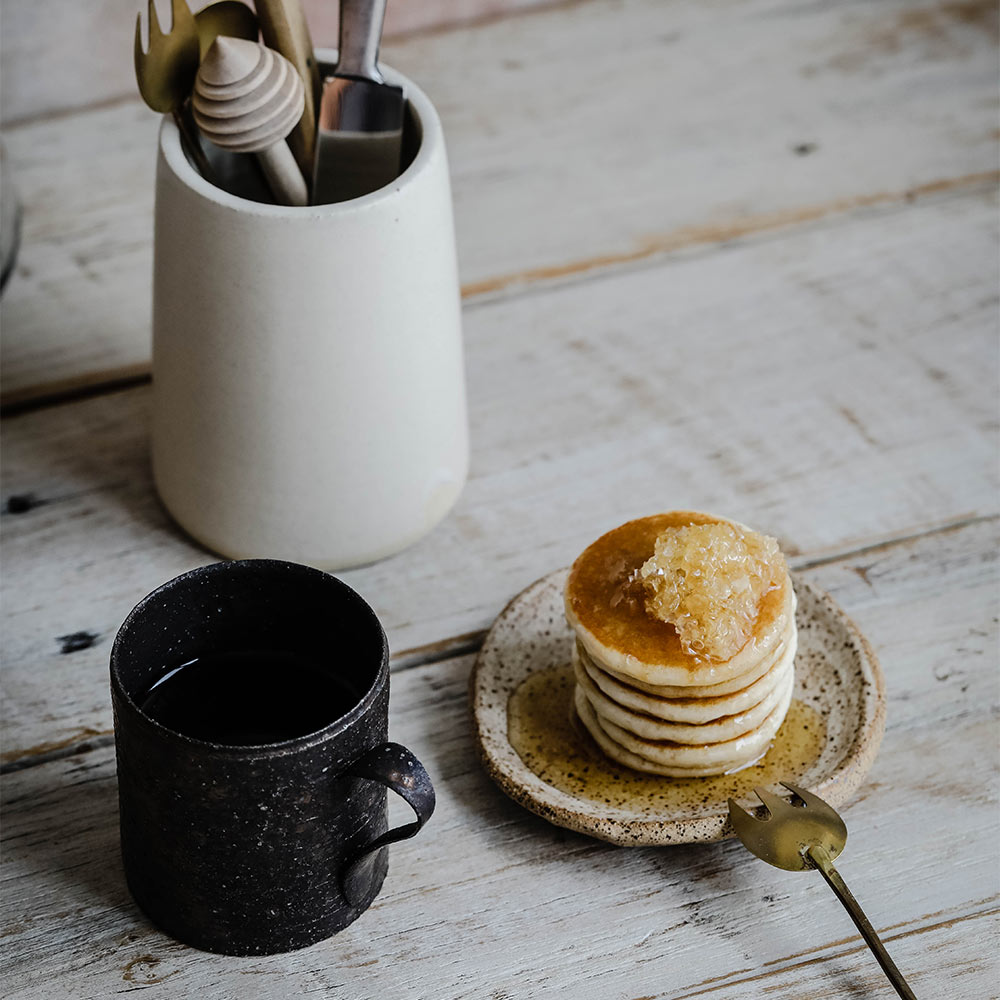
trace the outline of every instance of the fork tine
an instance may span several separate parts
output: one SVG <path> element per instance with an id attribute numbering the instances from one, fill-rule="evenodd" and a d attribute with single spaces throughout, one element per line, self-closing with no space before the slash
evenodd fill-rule
<path id="1" fill-rule="evenodd" d="M 189 21 L 193 28 L 194 19 L 186 0 L 172 0 L 172 18 L 171 31 L 176 30 L 179 26 L 183 25 L 187 28 Z"/>
<path id="2" fill-rule="evenodd" d="M 830 824 L 838 829 L 842 836 L 844 842 L 846 842 L 847 834 L 846 825 L 838 812 L 824 800 L 813 793 L 787 782 L 780 782 L 804 803 L 805 807 L 824 817 Z"/>
<path id="3" fill-rule="evenodd" d="M 789 870 L 801 870 L 807 866 L 796 849 L 787 849 L 786 839 L 781 836 L 782 830 L 788 828 L 779 820 L 760 819 L 745 810 L 733 799 L 729 799 L 729 819 L 734 832 L 749 852 L 764 861 L 777 867 Z"/>
<path id="4" fill-rule="evenodd" d="M 144 53 L 142 46 L 141 31 L 142 17 L 141 13 L 137 13 L 136 20 L 134 50 L 134 54 L 137 67 L 140 63 Z"/>
<path id="5" fill-rule="evenodd" d="M 739 806 L 734 799 L 729 799 L 729 819 L 733 831 L 751 853 L 770 864 L 786 870 L 799 871 L 813 867 L 813 863 L 807 859 L 807 849 L 814 845 L 824 845 L 831 857 L 836 857 L 843 842 L 837 839 L 835 826 L 826 815 L 795 806 L 765 788 L 759 787 L 753 789 L 769 814 L 765 818 L 759 819 Z"/>
<path id="6" fill-rule="evenodd" d="M 740 806 L 735 799 L 729 797 L 728 804 L 731 818 L 734 816 L 738 816 L 741 822 L 751 822 L 753 823 L 760 822 L 757 818 Z"/>
<path id="7" fill-rule="evenodd" d="M 154 36 L 158 38 L 164 37 L 160 26 L 154 0 L 148 0 L 149 39 L 149 46 L 151 51 L 154 43 Z"/>
<path id="8" fill-rule="evenodd" d="M 754 853 L 757 853 L 751 845 L 754 841 L 754 834 L 755 828 L 761 821 L 743 808 L 733 798 L 729 798 L 728 802 L 730 822 L 739 839 Z"/>
<path id="9" fill-rule="evenodd" d="M 808 807 L 821 810 L 831 810 L 831 807 L 822 799 L 813 793 L 808 791 L 788 782 L 779 782 L 786 788 L 791 791 Z"/>
<path id="10" fill-rule="evenodd" d="M 776 818 L 786 814 L 789 810 L 794 808 L 785 800 L 779 796 L 768 791 L 761 787 L 755 787 L 754 791 L 766 807 L 771 817 Z"/>

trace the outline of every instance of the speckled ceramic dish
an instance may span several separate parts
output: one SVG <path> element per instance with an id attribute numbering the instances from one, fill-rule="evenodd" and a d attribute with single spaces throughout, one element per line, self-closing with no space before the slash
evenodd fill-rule
<path id="1" fill-rule="evenodd" d="M 728 823 L 727 799 L 731 794 L 749 807 L 759 803 L 749 794 L 753 784 L 766 784 L 779 794 L 785 791 L 773 783 L 786 778 L 820 795 L 833 806 L 840 806 L 857 790 L 877 754 L 885 726 L 884 677 L 870 645 L 831 598 L 796 576 L 798 645 L 793 696 L 800 705 L 798 718 L 812 719 L 815 740 L 807 760 L 776 759 L 728 777 L 671 779 L 646 777 L 607 760 L 582 729 L 569 725 L 573 634 L 563 613 L 563 591 L 568 571 L 564 569 L 545 576 L 514 598 L 496 620 L 483 645 L 473 674 L 471 696 L 481 758 L 489 774 L 512 799 L 555 824 L 621 845 L 660 845 L 721 840 L 734 835 Z M 511 742 L 508 711 L 512 696 L 524 684 L 540 680 L 551 675 L 553 744 L 565 743 L 577 763 L 566 781 L 547 781 L 526 764 Z M 575 780 L 580 772 L 601 773 L 605 787 L 629 789 L 627 794 L 594 794 L 594 788 Z"/>

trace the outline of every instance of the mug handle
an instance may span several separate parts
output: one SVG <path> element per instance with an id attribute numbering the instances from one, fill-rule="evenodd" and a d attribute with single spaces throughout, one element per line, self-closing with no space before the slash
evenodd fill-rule
<path id="1" fill-rule="evenodd" d="M 397 793 L 413 808 L 416 818 L 414 822 L 400 826 L 381 835 L 368 844 L 344 865 L 341 874 L 341 888 L 349 904 L 355 906 L 362 901 L 370 885 L 370 877 L 366 861 L 387 845 L 414 837 L 434 812 L 435 794 L 429 775 L 421 763 L 406 747 L 394 742 L 387 742 L 376 746 L 350 765 L 344 774 L 377 782 Z"/>

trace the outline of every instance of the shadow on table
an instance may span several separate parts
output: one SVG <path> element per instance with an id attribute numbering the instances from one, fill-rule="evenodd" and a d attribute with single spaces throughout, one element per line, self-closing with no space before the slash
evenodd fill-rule
<path id="1" fill-rule="evenodd" d="M 131 899 L 124 878 L 119 852 L 118 805 L 113 748 L 108 748 L 23 769 L 4 776 L 4 860 L 10 874 L 31 876 L 31 897 L 24 902 L 31 912 L 23 915 L 32 918 L 41 910 L 78 922 L 82 913 L 109 909 L 128 911 L 130 919 L 145 921 Z M 7 904 L 8 917 L 16 919 L 13 905 Z"/>
<path id="2" fill-rule="evenodd" d="M 481 876 L 496 894 L 517 893 L 510 906 L 521 907 L 523 919 L 578 921 L 580 938 L 601 934 L 602 921 L 623 922 L 623 947 L 641 923 L 659 943 L 632 940 L 629 946 L 645 946 L 636 956 L 646 974 L 662 963 L 666 972 L 673 941 L 686 955 L 693 948 L 708 947 L 706 937 L 719 943 L 706 954 L 731 954 L 730 975 L 702 984 L 723 996 L 738 984 L 753 993 L 757 984 L 790 989 L 789 982 L 813 979 L 847 999 L 870 996 L 870 986 L 862 972 L 866 959 L 852 945 L 844 954 L 830 954 L 828 947 L 842 948 L 844 941 L 812 940 L 803 915 L 814 907 L 837 906 L 820 883 L 810 886 L 805 876 L 774 871 L 751 856 L 738 841 L 658 847 L 618 847 L 552 824 L 512 801 L 491 781 L 479 761 L 464 672 L 445 679 L 446 666 L 438 664 L 436 728 L 419 741 L 420 753 L 439 787 L 440 814 L 430 822 L 445 825 L 443 850 L 478 856 L 484 866 Z M 462 895 L 479 893 L 474 881 L 471 886 L 442 884 L 435 888 L 454 897 L 447 903 L 455 912 L 474 911 L 478 903 Z M 845 919 L 843 939 L 853 934 Z M 767 939 L 763 952 L 760 927 Z M 589 960 L 580 955 L 581 971 Z M 458 836 L 460 848 L 449 842 Z"/>

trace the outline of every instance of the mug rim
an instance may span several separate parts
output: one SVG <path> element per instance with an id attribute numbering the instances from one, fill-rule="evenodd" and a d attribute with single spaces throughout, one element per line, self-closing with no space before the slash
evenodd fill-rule
<path id="1" fill-rule="evenodd" d="M 280 559 L 244 559 L 210 563 L 185 572 L 165 582 L 144 596 L 133 608 L 117 630 L 110 654 L 111 691 L 131 709 L 136 720 L 181 743 L 210 749 L 213 753 L 233 757 L 254 757 L 271 756 L 310 748 L 321 744 L 344 731 L 366 714 L 388 680 L 389 647 L 385 630 L 374 611 L 361 595 L 338 577 L 311 566 Z M 164 725 L 146 713 L 128 691 L 121 677 L 120 662 L 124 655 L 123 648 L 140 617 L 148 610 L 148 606 L 174 589 L 192 581 L 220 573 L 242 572 L 262 568 L 269 568 L 294 575 L 319 577 L 357 600 L 366 611 L 377 628 L 381 643 L 379 666 L 368 688 L 353 707 L 318 730 L 284 740 L 257 744 L 231 745 L 192 737 Z"/>
<path id="2" fill-rule="evenodd" d="M 378 65 L 387 83 L 403 87 L 405 100 L 410 106 L 420 128 L 420 143 L 414 159 L 393 182 L 365 195 L 345 201 L 321 205 L 289 206 L 256 201 L 233 194 L 211 183 L 190 163 L 180 141 L 180 133 L 174 118 L 168 114 L 162 116 L 158 141 L 161 158 L 176 179 L 200 197 L 222 209 L 242 213 L 289 220 L 325 219 L 361 212 L 395 196 L 425 171 L 443 140 L 442 128 L 437 112 L 427 95 L 410 79 L 384 63 Z M 337 49 L 319 48 L 315 50 L 318 63 L 334 66 L 337 60 Z"/>

